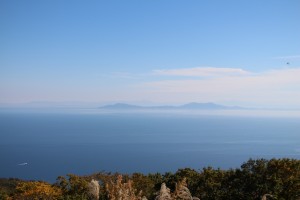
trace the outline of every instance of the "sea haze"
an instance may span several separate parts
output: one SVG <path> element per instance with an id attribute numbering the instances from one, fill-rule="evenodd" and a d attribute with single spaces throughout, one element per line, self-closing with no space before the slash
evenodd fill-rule
<path id="1" fill-rule="evenodd" d="M 175 171 L 179 168 L 187 167 L 198 169 L 208 166 L 218 167 L 226 169 L 238 167 L 250 158 L 280 158 L 284 157 L 300 159 L 300 118 L 296 116 L 290 117 L 250 116 L 207 111 L 203 113 L 173 112 L 106 112 L 95 109 L 83 110 L 45 111 L 33 112 L 29 110 L 1 110 L 0 115 L 0 157 L 1 161 L 0 172 L 0 177 L 13 177 L 27 179 L 36 179 L 54 182 L 57 176 L 72 173 L 81 175 L 94 173 L 103 170 L 107 171 L 128 173 L 137 172 L 145 173 Z"/>

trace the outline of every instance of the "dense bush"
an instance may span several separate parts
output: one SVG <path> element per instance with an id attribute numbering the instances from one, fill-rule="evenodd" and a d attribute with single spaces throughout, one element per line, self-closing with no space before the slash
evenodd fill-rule
<path id="1" fill-rule="evenodd" d="M 190 168 L 180 169 L 174 173 L 169 172 L 162 174 L 158 173 L 145 175 L 140 173 L 126 174 L 110 173 L 102 172 L 86 176 L 67 175 L 67 177 L 59 176 L 55 184 L 51 185 L 44 182 L 23 181 L 16 179 L 0 179 L 0 199 L 26 199 L 26 195 L 33 199 L 91 199 L 88 186 L 92 179 L 99 181 L 99 199 L 108 199 L 117 198 L 121 193 L 139 199 L 143 196 L 149 199 L 155 199 L 160 189 L 162 183 L 165 183 L 172 194 L 176 191 L 177 183 L 185 179 L 191 195 L 198 197 L 202 200 L 241 199 L 246 200 L 261 200 L 264 194 L 271 194 L 273 199 L 282 200 L 295 200 L 300 198 L 300 160 L 283 158 L 285 159 L 270 159 L 272 160 L 259 159 L 255 160 L 251 159 L 242 164 L 240 168 L 227 170 L 215 169 L 209 166 L 198 171 Z M 117 190 L 122 191 L 119 194 Z"/>

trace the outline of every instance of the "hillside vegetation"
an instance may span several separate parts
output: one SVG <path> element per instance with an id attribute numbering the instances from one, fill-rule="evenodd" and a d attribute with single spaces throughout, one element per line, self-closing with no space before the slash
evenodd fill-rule
<path id="1" fill-rule="evenodd" d="M 125 174 L 101 172 L 86 176 L 79 176 L 72 174 L 58 177 L 56 183 L 52 184 L 40 181 L 27 181 L 16 179 L 0 179 L 0 199 L 14 199 L 18 200 L 29 199 L 57 199 L 62 200 L 83 199 L 91 199 L 132 200 L 152 199 L 163 200 L 183 199 L 220 200 L 263 200 L 267 199 L 288 200 L 295 200 L 300 199 L 300 160 L 284 158 L 286 159 L 270 159 L 272 160 L 259 159 L 255 160 L 251 159 L 242 164 L 240 168 L 225 170 L 208 167 L 198 171 L 190 168 L 180 169 L 174 173 L 168 172 L 163 174 L 159 173 L 145 175 L 140 173 Z"/>

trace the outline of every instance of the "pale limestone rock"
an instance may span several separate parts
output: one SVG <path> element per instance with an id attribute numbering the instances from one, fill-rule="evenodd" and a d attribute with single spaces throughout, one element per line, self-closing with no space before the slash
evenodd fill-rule
<path id="1" fill-rule="evenodd" d="M 187 200 L 193 200 L 193 198 L 188 188 L 187 187 L 186 179 L 184 178 L 182 181 L 177 184 L 176 185 L 176 189 L 174 195 L 174 199 Z"/>
<path id="2" fill-rule="evenodd" d="M 196 197 L 192 197 L 192 196 L 188 188 L 187 189 L 186 179 L 184 179 L 184 180 L 180 182 L 176 185 L 176 189 L 174 193 L 171 196 L 170 190 L 171 189 L 167 188 L 165 183 L 162 184 L 161 187 L 159 194 L 156 198 L 155 200 L 200 200 L 200 199 Z"/>
<path id="3" fill-rule="evenodd" d="M 266 197 L 270 197 L 273 198 L 273 195 L 268 194 L 264 194 L 262 198 L 262 200 L 267 200 L 268 198 Z"/>
<path id="4" fill-rule="evenodd" d="M 99 198 L 99 191 L 100 187 L 98 181 L 97 181 L 93 179 L 89 184 L 88 182 L 88 194 L 90 198 L 94 200 L 98 200 Z"/>
<path id="5" fill-rule="evenodd" d="M 136 196 L 136 189 L 134 189 L 132 185 L 132 181 L 130 180 L 129 179 L 127 183 L 122 183 L 122 177 L 123 176 L 119 175 L 116 182 L 113 182 L 106 184 L 106 191 L 108 192 L 108 196 L 110 200 L 146 200 L 146 198 L 142 197 L 142 191 L 140 191 Z"/>
<path id="6" fill-rule="evenodd" d="M 166 184 L 164 183 L 162 183 L 161 188 L 159 194 L 155 199 L 156 200 L 172 200 L 171 194 L 170 193 L 170 189 L 166 187 Z"/>

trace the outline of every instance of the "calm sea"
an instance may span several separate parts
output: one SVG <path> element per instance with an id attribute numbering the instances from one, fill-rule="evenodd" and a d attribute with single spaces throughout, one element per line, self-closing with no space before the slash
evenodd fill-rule
<path id="1" fill-rule="evenodd" d="M 219 167 L 225 169 L 238 167 L 250 158 L 280 158 L 284 157 L 300 159 L 300 117 L 282 117 L 235 115 L 203 114 L 172 112 L 165 113 L 147 112 L 128 113 L 89 111 L 55 112 L 40 112 L 1 110 L 0 115 L 0 177 L 13 177 L 25 179 L 36 179 L 54 182 L 57 176 L 72 173 L 82 175 L 102 171 L 121 172 L 125 173 L 140 172 L 145 173 L 175 171 L 179 168 L 188 167 L 198 169 L 208 166 Z"/>

